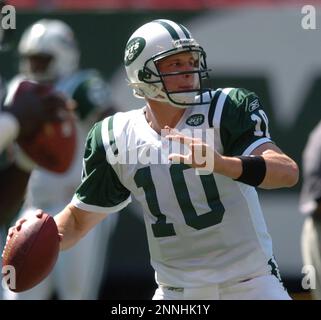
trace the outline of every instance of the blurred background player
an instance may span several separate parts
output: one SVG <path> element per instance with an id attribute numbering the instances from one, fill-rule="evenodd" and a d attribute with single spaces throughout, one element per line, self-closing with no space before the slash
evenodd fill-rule
<path id="1" fill-rule="evenodd" d="M 1 238 L 1 230 L 7 224 L 20 208 L 24 198 L 27 185 L 31 172 L 36 164 L 28 158 L 18 146 L 18 141 L 31 139 L 45 123 L 56 121 L 64 121 L 66 113 L 61 111 L 67 108 L 66 99 L 61 95 L 52 92 L 48 95 L 40 97 L 38 92 L 39 84 L 35 82 L 26 89 L 22 90 L 10 104 L 6 106 L 2 105 L 5 94 L 5 89 L 4 82 L 0 75 L 0 247 L 2 248 L 4 243 Z M 0 54 L 4 51 L 9 48 L 8 35 L 12 30 L 0 28 Z M 2 17 L 2 9 L 5 4 L 5 1 L 0 0 L 0 21 Z M 0 286 L 0 300 L 2 297 L 2 286 Z"/>
<path id="2" fill-rule="evenodd" d="M 303 264 L 306 266 L 312 266 L 315 273 L 315 288 L 312 288 L 312 282 L 311 285 L 311 294 L 314 299 L 321 300 L 321 120 L 311 133 L 303 153 L 302 166 L 303 164 L 303 185 L 301 195 L 300 208 L 302 213 L 306 215 L 305 221 L 303 226 L 301 243 L 302 249 Z"/>
<path id="3" fill-rule="evenodd" d="M 3 103 L 3 99 L 5 95 L 5 89 L 0 73 L 0 192 L 0 226 L 4 224 L 9 218 L 12 213 L 17 211 L 20 205 L 24 195 L 25 188 L 27 184 L 33 164 L 27 160 L 22 158 L 22 153 L 17 154 L 16 149 L 13 144 L 15 140 L 22 138 L 27 139 L 35 134 L 44 122 L 63 120 L 61 112 L 56 111 L 66 107 L 65 100 L 59 95 L 52 94 L 44 99 L 39 97 L 36 91 L 36 85 L 20 94 L 9 108 L 4 108 Z M 1 28 L 0 29 L 0 53 L 8 46 L 8 32 L 13 30 Z M 0 22 L 2 18 L 2 9 L 5 5 L 5 1 L 0 0 Z"/>
<path id="4" fill-rule="evenodd" d="M 84 144 L 88 132 L 93 123 L 103 117 L 114 112 L 108 87 L 100 75 L 96 70 L 78 70 L 80 54 L 74 34 L 70 27 L 62 21 L 44 19 L 35 23 L 25 30 L 21 38 L 18 49 L 20 62 L 19 67 L 20 73 L 10 81 L 8 92 L 12 90 L 23 80 L 28 79 L 53 84 L 58 91 L 73 99 L 77 118 L 77 151 L 71 168 L 65 174 L 54 174 L 42 169 L 33 170 L 29 183 L 25 202 L 20 215 L 27 215 L 37 208 L 42 208 L 47 212 L 53 214 L 60 211 L 69 201 L 76 187 L 80 182 Z M 7 290 L 4 295 L 5 299 L 50 299 L 56 292 L 58 299 L 94 299 L 98 297 L 100 283 L 104 268 L 104 260 L 107 240 L 113 228 L 117 215 L 114 219 L 94 229 L 79 245 L 60 257 L 54 270 L 46 280 L 33 289 L 17 295 Z"/>

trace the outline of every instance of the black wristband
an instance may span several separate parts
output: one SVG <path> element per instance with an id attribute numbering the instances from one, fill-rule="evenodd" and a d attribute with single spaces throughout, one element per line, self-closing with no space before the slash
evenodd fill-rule
<path id="1" fill-rule="evenodd" d="M 240 177 L 233 180 L 238 181 L 253 186 L 257 186 L 261 184 L 263 181 L 265 177 L 266 173 L 266 164 L 264 158 L 261 156 L 257 156 L 251 155 L 249 156 L 237 156 L 237 158 L 241 159 L 242 163 L 242 173 Z"/>

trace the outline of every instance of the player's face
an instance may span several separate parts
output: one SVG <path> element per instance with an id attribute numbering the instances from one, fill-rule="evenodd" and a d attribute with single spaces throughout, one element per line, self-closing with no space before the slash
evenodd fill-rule
<path id="1" fill-rule="evenodd" d="M 178 54 L 167 57 L 158 61 L 157 63 L 158 71 L 162 74 L 193 71 L 197 70 L 199 65 L 199 61 L 192 52 L 183 52 Z M 196 89 L 198 77 L 196 73 L 189 73 L 185 74 L 164 76 L 163 75 L 163 80 L 167 91 L 172 92 L 182 92 L 190 90 Z"/>
<path id="2" fill-rule="evenodd" d="M 30 69 L 33 74 L 42 74 L 46 72 L 52 59 L 52 58 L 50 55 L 40 54 L 36 55 L 32 55 L 27 58 L 29 61 L 30 65 Z"/>

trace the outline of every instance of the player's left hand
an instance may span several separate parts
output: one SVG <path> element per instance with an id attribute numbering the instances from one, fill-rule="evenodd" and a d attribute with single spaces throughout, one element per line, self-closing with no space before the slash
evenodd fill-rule
<path id="1" fill-rule="evenodd" d="M 187 146 L 188 146 L 189 150 L 188 154 L 173 153 L 169 154 L 168 159 L 173 162 L 186 164 L 196 169 L 200 169 L 209 172 L 214 172 L 214 171 L 222 160 L 222 156 L 215 150 L 208 145 L 199 138 L 194 138 L 184 135 L 176 130 L 167 126 L 164 128 L 170 132 L 164 137 L 172 141 L 176 141 Z"/>

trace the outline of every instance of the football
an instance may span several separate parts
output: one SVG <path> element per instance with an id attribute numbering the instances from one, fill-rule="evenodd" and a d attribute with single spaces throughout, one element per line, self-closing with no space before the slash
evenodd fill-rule
<path id="1" fill-rule="evenodd" d="M 52 172 L 58 173 L 62 173 L 68 170 L 72 162 L 74 156 L 76 144 L 75 124 L 71 118 L 67 118 L 62 122 L 54 122 L 45 124 L 32 139 L 20 140 L 18 142 L 23 151 L 38 165 L 43 168 Z"/>
<path id="2" fill-rule="evenodd" d="M 18 139 L 18 143 L 21 148 L 28 157 L 39 166 L 52 172 L 58 173 L 62 173 L 68 170 L 73 160 L 76 147 L 76 128 L 74 116 L 70 110 L 64 109 L 58 111 L 63 120 L 59 121 L 42 123 L 44 124 L 40 127 L 39 127 L 33 136 L 22 139 Z M 11 103 L 16 99 L 22 96 L 24 93 L 29 92 L 40 98 L 44 98 L 53 93 L 58 94 L 50 85 L 38 83 L 26 80 L 19 83 L 10 95 Z"/>
<path id="3" fill-rule="evenodd" d="M 11 291 L 18 292 L 24 291 L 30 289 L 35 286 L 48 276 L 55 264 L 59 253 L 59 239 L 58 230 L 55 221 L 50 215 L 43 213 L 41 217 L 34 215 L 30 216 L 21 226 L 19 230 L 15 229 L 14 233 L 7 243 L 4 250 L 2 263 L 3 269 L 13 273 L 13 278 L 11 273 L 8 277 L 7 286 Z"/>

